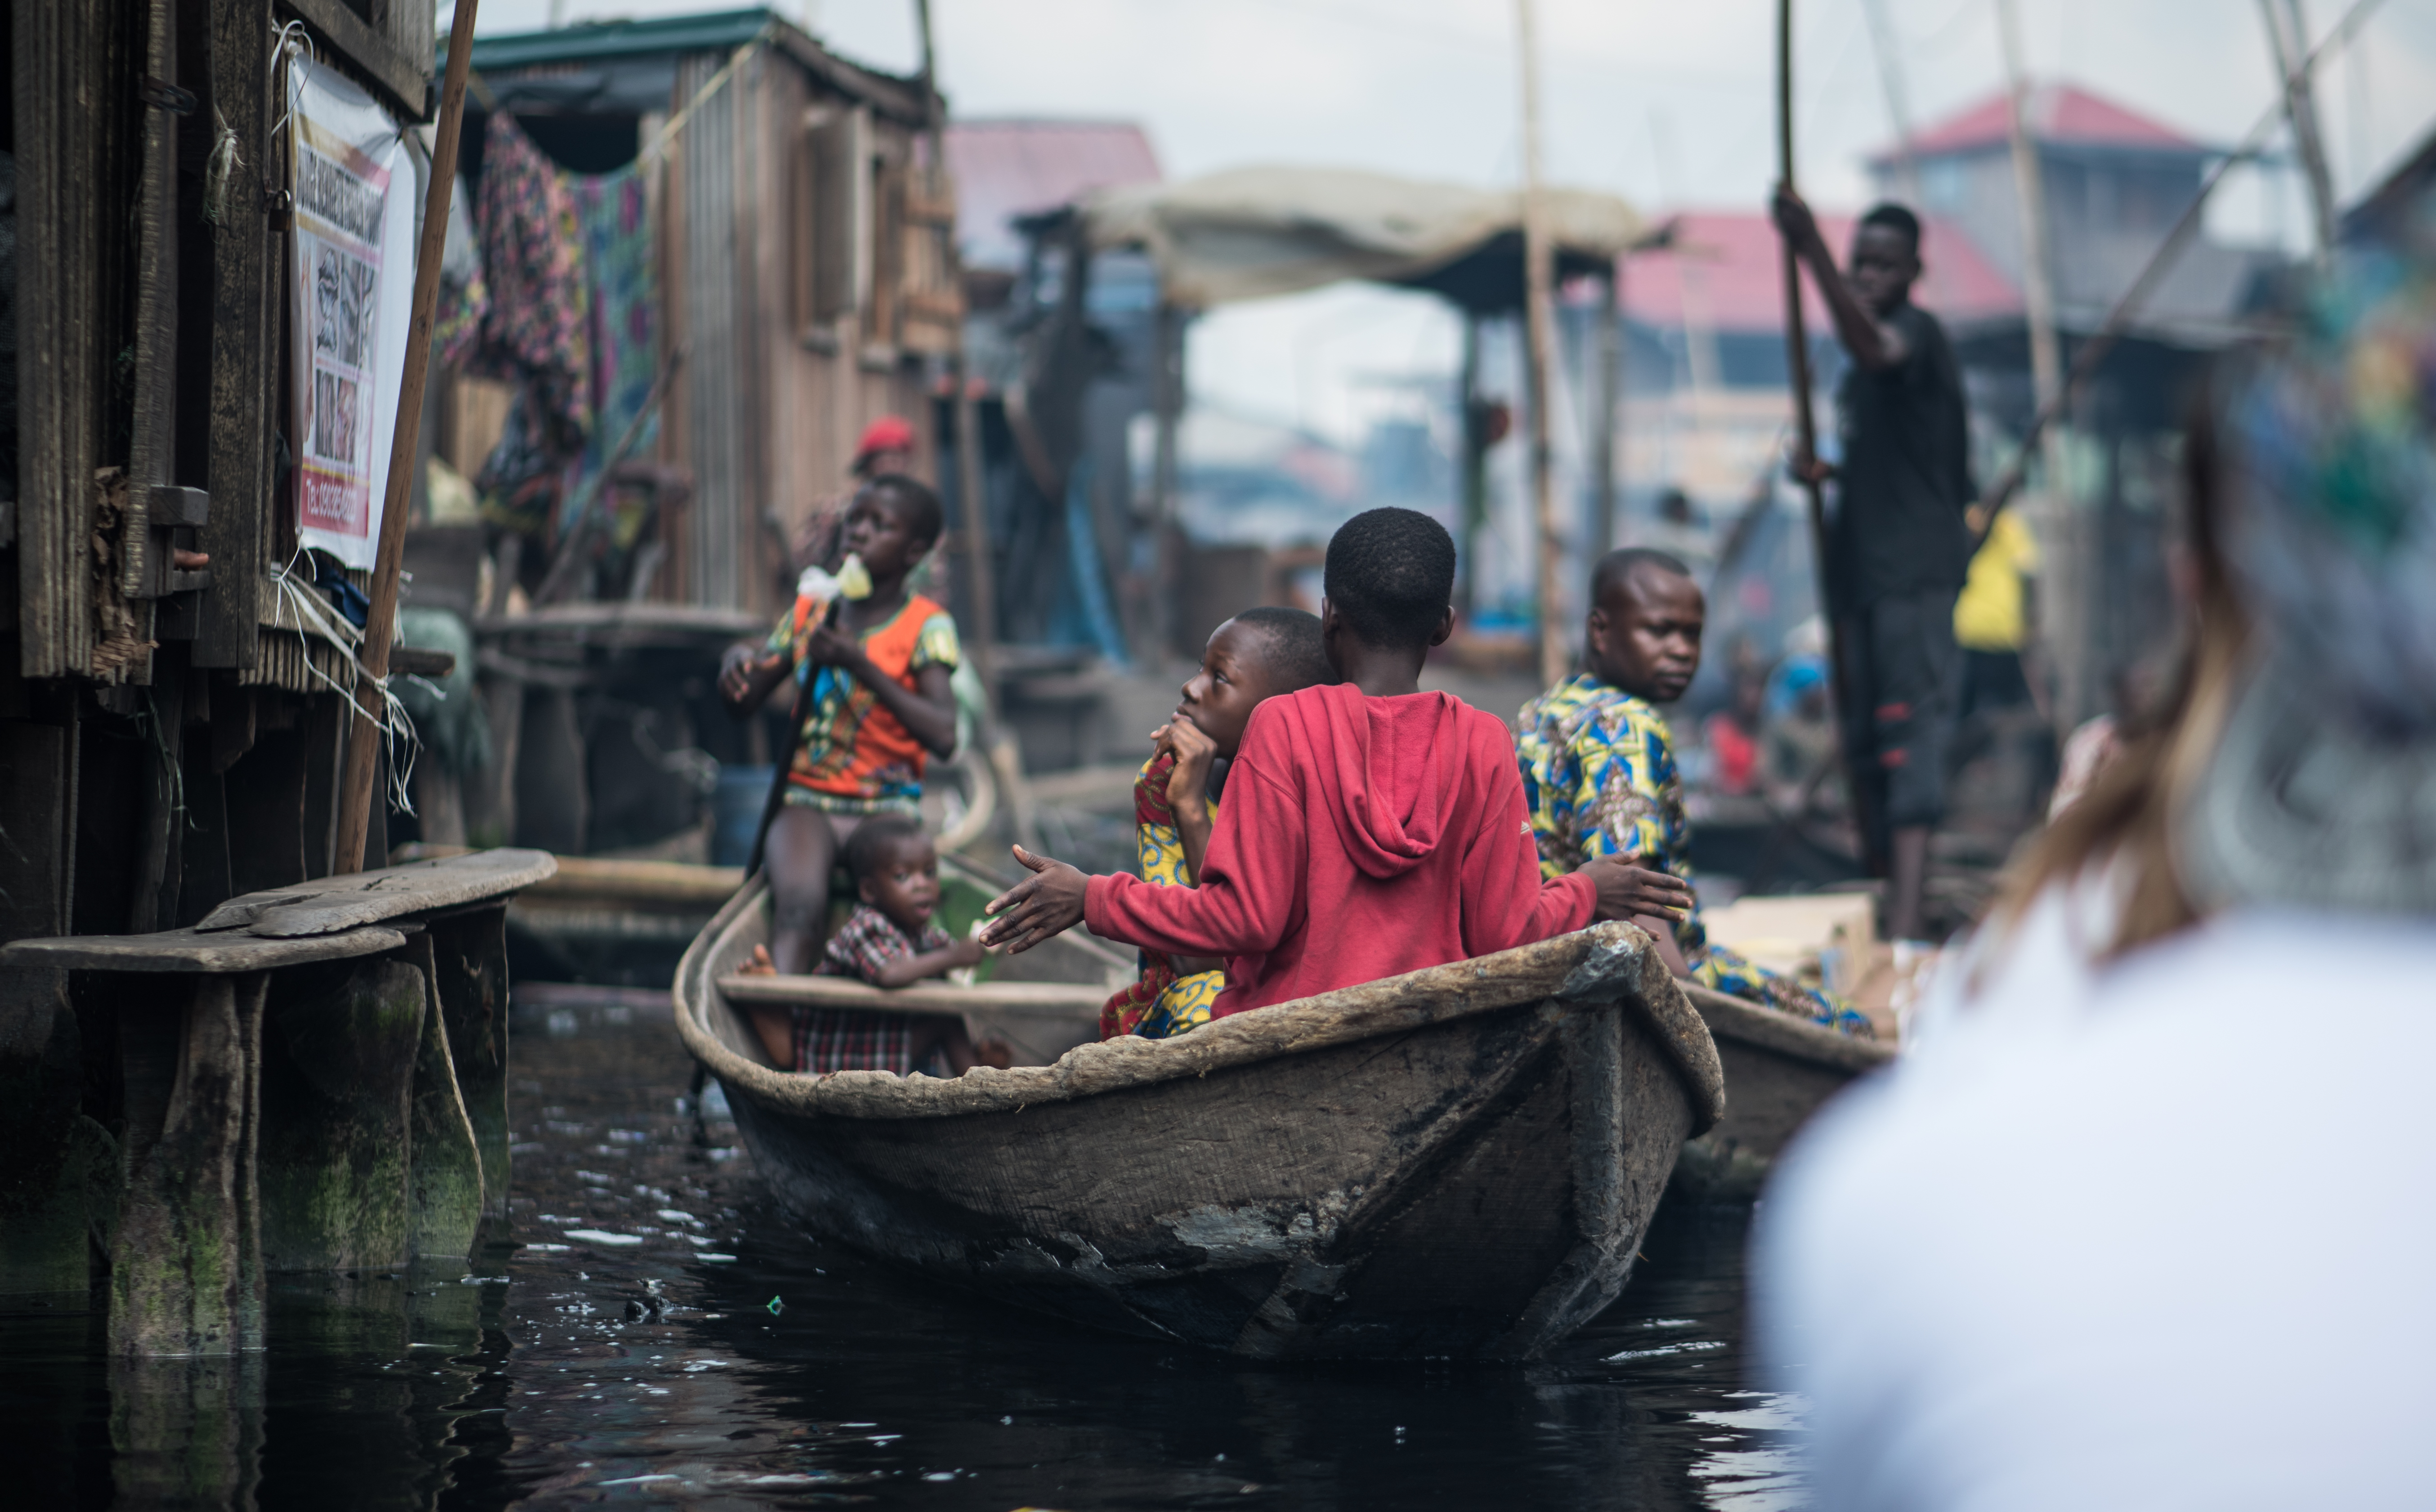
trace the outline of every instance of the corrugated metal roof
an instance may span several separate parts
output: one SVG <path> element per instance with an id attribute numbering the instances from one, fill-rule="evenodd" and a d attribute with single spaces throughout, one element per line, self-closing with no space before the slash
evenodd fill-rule
<path id="1" fill-rule="evenodd" d="M 1628 318 L 1650 326 L 1673 328 L 1700 320 L 1718 332 L 1783 331 L 1784 303 L 1778 235 L 1766 215 L 1736 212 L 1689 212 L 1679 217 L 1675 250 L 1633 255 L 1625 270 L 1624 300 Z M 1925 270 L 1914 292 L 1919 305 L 1947 321 L 1963 321 L 2019 311 L 2021 294 L 1961 231 L 1932 217 L 1923 223 L 1922 253 Z M 1831 248 L 1848 246 L 1855 217 L 1820 215 L 1820 228 Z M 1833 326 L 1814 286 L 1804 299 L 1806 323 L 1822 334 Z"/>
<path id="2" fill-rule="evenodd" d="M 2026 124 L 2033 140 L 2049 145 L 2194 154 L 2210 153 L 2210 148 L 2146 115 L 2071 84 L 2033 86 L 2027 102 Z M 1912 150 L 1918 157 L 2004 147 L 2010 140 L 2010 97 L 2001 91 L 1927 128 L 1915 138 Z M 1891 162 L 1896 150 L 1890 146 L 1870 154 L 1872 163 Z"/>
<path id="3" fill-rule="evenodd" d="M 658 53 L 729 50 L 747 43 L 774 18 L 770 8 L 757 8 L 647 19 L 582 22 L 549 30 L 476 37 L 470 61 L 476 71 L 510 70 L 546 63 L 582 61 Z"/>
<path id="4" fill-rule="evenodd" d="M 953 120 L 947 130 L 946 152 L 958 192 L 958 238 L 968 265 L 1011 269 L 1020 262 L 1023 244 L 1009 223 L 1018 217 L 1071 203 L 1089 190 L 1161 181 L 1162 175 L 1152 145 L 1140 126 L 1132 122 L 1010 118 Z"/>

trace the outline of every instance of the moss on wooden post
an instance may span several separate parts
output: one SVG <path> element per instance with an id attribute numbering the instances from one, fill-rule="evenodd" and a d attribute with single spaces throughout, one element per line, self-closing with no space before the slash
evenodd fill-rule
<path id="1" fill-rule="evenodd" d="M 377 957 L 333 969 L 299 968 L 280 973 L 270 995 L 263 1061 L 259 1163 L 264 1262 L 270 1271 L 388 1268 L 403 1265 L 411 1254 L 411 1095 L 426 1015 L 426 990 L 423 973 L 394 957 Z"/>
<path id="2" fill-rule="evenodd" d="M 507 1069 L 509 1034 L 507 963 L 503 906 L 479 908 L 433 921 L 429 927 L 432 969 L 457 1083 L 480 1158 L 484 1218 L 505 1220 L 510 1184 L 510 1130 Z"/>
<path id="3" fill-rule="evenodd" d="M 265 977 L 253 974 L 162 981 L 164 994 L 192 994 L 183 1009 L 146 1015 L 129 1029 L 130 1082 L 136 1080 L 137 1064 L 174 1067 L 165 1101 L 140 1103 L 130 1088 L 126 1196 L 112 1253 L 111 1338 L 118 1355 L 226 1355 L 260 1344 L 258 1232 L 251 1153 L 256 1069 L 261 1046 Z"/>
<path id="4" fill-rule="evenodd" d="M 484 1208 L 484 1181 L 476 1136 L 461 1094 L 437 985 L 433 943 L 427 932 L 411 941 L 406 954 L 417 964 L 426 989 L 426 1010 L 413 1083 L 411 1147 L 412 1245 L 417 1257 L 470 1258 Z"/>

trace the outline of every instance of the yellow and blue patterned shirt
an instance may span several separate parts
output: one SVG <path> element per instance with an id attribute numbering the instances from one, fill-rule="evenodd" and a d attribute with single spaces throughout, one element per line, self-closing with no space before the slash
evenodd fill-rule
<path id="1" fill-rule="evenodd" d="M 1516 744 L 1526 805 L 1544 877 L 1558 877 L 1602 856 L 1627 860 L 1691 881 L 1690 827 L 1669 727 L 1654 704 L 1585 673 L 1558 685 L 1522 709 Z M 1849 1033 L 1868 1034 L 1867 1021 L 1841 1001 L 1710 945 L 1696 901 L 1673 930 L 1693 981 L 1723 993 L 1798 1015 Z"/>
<path id="2" fill-rule="evenodd" d="M 1134 1033 L 1143 1037 L 1162 1038 L 1183 1034 L 1209 1020 L 1216 999 L 1227 983 L 1223 968 L 1182 976 L 1165 986 Z M 1194 886 L 1176 826 L 1138 819 L 1138 853 L 1142 878 L 1156 886 Z M 1155 754 L 1143 766 L 1137 779 L 1147 775 L 1159 757 Z M 1214 800 L 1208 805 L 1212 819 L 1218 806 Z"/>
<path id="3" fill-rule="evenodd" d="M 1526 804 L 1544 878 L 1559 877 L 1598 857 L 1617 857 L 1691 881 L 1690 829 L 1668 725 L 1654 704 L 1585 673 L 1560 684 L 1522 709 L 1516 743 Z M 1675 931 L 1689 965 L 1707 953 L 1697 906 Z"/>

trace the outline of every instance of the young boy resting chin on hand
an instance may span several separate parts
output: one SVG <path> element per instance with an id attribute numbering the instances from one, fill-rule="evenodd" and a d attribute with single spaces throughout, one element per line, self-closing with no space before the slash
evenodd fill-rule
<path id="1" fill-rule="evenodd" d="M 1154 885 L 1192 887 L 1203 870 L 1226 768 L 1235 758 L 1254 709 L 1265 700 L 1336 680 L 1326 659 L 1319 618 L 1298 609 L 1261 606 L 1220 624 L 1209 638 L 1200 669 L 1185 685 L 1172 721 L 1153 733 L 1154 750 L 1134 785 L 1139 857 L 1143 878 Z M 1171 1037 L 1208 1022 L 1227 979 L 1219 959 L 1143 948 L 1138 980 L 1113 996 L 1101 1011 L 1101 1036 Z"/>
<path id="2" fill-rule="evenodd" d="M 1496 951 L 1581 929 L 1595 917 L 1681 917 L 1690 889 L 1668 876 L 1609 860 L 1542 881 L 1510 738 L 1504 721 L 1418 683 L 1427 651 L 1452 634 L 1455 549 L 1446 529 L 1418 512 L 1388 508 L 1360 513 L 1339 530 L 1328 547 L 1321 622 L 1326 656 L 1342 682 L 1264 701 L 1249 717 L 1195 888 L 1157 887 L 1130 876 L 1091 877 L 1018 847 L 1017 860 L 1037 874 L 992 902 L 984 943 L 1024 949 L 1087 917 L 1094 933 L 1151 950 L 1224 957 L 1227 984 L 1212 1011 L 1216 1017 Z"/>
<path id="3" fill-rule="evenodd" d="M 815 975 L 849 976 L 884 988 L 901 987 L 981 962 L 986 952 L 976 940 L 955 940 L 934 918 L 940 893 L 935 847 L 915 820 L 885 814 L 861 823 L 846 843 L 847 862 L 858 890 L 859 904 L 829 942 Z M 820 1073 L 844 1069 L 888 1070 L 903 1076 L 938 1055 L 953 1076 L 978 1064 L 1007 1066 L 1006 1047 L 993 1039 L 975 1049 L 958 1017 L 801 1006 L 793 1008 L 782 1040 L 773 1043 L 773 1027 L 757 1015 L 756 1024 L 774 1060 L 784 1049 L 787 1062 L 798 1072 Z"/>

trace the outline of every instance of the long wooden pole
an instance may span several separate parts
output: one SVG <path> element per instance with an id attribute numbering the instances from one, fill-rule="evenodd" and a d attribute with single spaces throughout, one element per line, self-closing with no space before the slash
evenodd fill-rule
<path id="1" fill-rule="evenodd" d="M 1539 668 L 1541 686 L 1551 686 L 1567 675 L 1571 665 L 1571 645 L 1560 617 L 1562 600 L 1559 566 L 1564 555 L 1556 515 L 1551 432 L 1553 319 L 1553 257 L 1542 188 L 1535 0 L 1517 0 L 1523 144 L 1526 394 L 1529 416 L 1529 461 L 1537 536 L 1537 583 L 1540 625 Z"/>
<path id="2" fill-rule="evenodd" d="M 1817 440 L 1804 304 L 1799 263 L 1792 240 L 1780 236 L 1789 374 L 1807 511 L 1821 620 L 1826 635 L 1828 670 L 1837 733 L 1836 756 L 1870 872 L 1882 877 L 1886 868 L 1865 792 L 1850 764 L 1843 727 L 1850 715 L 1846 693 L 1848 678 L 1842 635 L 1831 581 L 1823 495 L 1820 482 L 1806 472 L 1817 457 Z M 1796 190 L 1792 38 L 1792 0 L 1779 0 L 1777 35 L 1778 141 L 1781 184 L 1788 191 Z"/>
<path id="3" fill-rule="evenodd" d="M 2309 186 L 2315 259 L 2322 269 L 2330 258 L 2338 229 L 2334 198 L 2310 75 L 2299 62 L 2309 51 L 2306 22 L 2297 0 L 2259 0 L 2271 56 L 2284 85 L 2284 104 L 2295 146 Z"/>
<path id="4" fill-rule="evenodd" d="M 456 0 L 431 169 L 417 255 L 411 314 L 368 617 L 341 783 L 334 875 L 361 871 L 384 722 L 384 696 L 398 595 L 404 535 L 427 374 L 437 296 L 460 141 L 461 114 L 478 0 Z"/>

